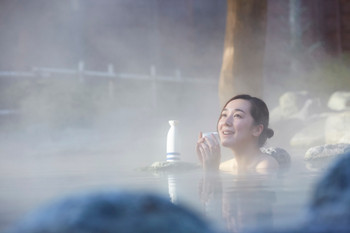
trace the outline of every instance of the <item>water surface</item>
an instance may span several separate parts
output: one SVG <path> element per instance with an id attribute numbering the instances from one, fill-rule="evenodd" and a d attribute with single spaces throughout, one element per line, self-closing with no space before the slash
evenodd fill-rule
<path id="1" fill-rule="evenodd" d="M 232 232 L 239 232 L 248 227 L 267 226 L 275 227 L 292 223 L 303 215 L 314 184 L 320 175 L 320 171 L 307 169 L 306 164 L 300 159 L 302 155 L 294 156 L 292 167 L 288 170 L 270 174 L 256 174 L 236 175 L 227 173 L 205 176 L 201 170 L 195 170 L 178 173 L 162 173 L 142 172 L 134 169 L 147 163 L 147 159 L 142 161 L 136 159 L 138 155 L 109 149 L 103 146 L 96 150 L 78 148 L 66 150 L 36 148 L 31 145 L 23 145 L 18 146 L 14 143 L 6 146 L 12 150 L 5 151 L 2 147 L 0 177 L 0 230 L 5 229 L 31 210 L 42 204 L 71 193 L 95 190 L 116 189 L 131 189 L 137 192 L 146 191 L 151 191 L 167 196 L 175 203 L 183 204 L 206 217 L 220 228 L 227 229 Z"/>

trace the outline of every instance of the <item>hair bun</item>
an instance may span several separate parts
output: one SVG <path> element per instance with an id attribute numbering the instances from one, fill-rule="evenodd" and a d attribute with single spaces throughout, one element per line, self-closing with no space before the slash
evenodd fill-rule
<path id="1" fill-rule="evenodd" d="M 272 129 L 268 128 L 266 130 L 266 134 L 267 138 L 269 138 L 273 137 L 274 133 L 274 131 Z"/>

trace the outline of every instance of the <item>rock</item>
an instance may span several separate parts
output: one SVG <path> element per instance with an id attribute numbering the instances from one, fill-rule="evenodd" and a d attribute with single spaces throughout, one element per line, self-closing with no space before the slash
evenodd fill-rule
<path id="1" fill-rule="evenodd" d="M 261 148 L 262 153 L 269 155 L 275 158 L 278 162 L 281 167 L 286 167 L 290 166 L 291 162 L 291 157 L 287 151 L 281 148 L 277 147 L 271 147 L 267 148 Z"/>
<path id="2" fill-rule="evenodd" d="M 287 92 L 280 97 L 279 102 L 279 107 L 280 105 L 282 111 L 282 115 L 286 118 L 290 116 L 299 112 L 300 110 L 304 105 L 306 101 L 306 100 L 310 98 L 308 93 L 306 91 L 303 91 L 299 92 Z"/>
<path id="3" fill-rule="evenodd" d="M 297 113 L 293 115 L 294 118 L 298 118 L 303 120 L 307 120 L 311 118 L 316 114 L 320 113 L 321 111 L 321 104 L 320 99 L 307 99 L 301 109 Z"/>
<path id="4" fill-rule="evenodd" d="M 345 112 L 332 114 L 327 118 L 325 126 L 325 141 L 327 144 L 331 144 L 338 143 L 342 140 L 344 141 L 344 139 L 349 138 L 350 130 L 350 110 Z"/>
<path id="5" fill-rule="evenodd" d="M 330 98 L 328 102 L 328 106 L 331 110 L 340 111 L 346 110 L 350 110 L 350 92 L 346 92 L 338 91 L 334 93 L 333 93 Z"/>
<path id="6" fill-rule="evenodd" d="M 212 233 L 216 232 L 213 227 L 196 213 L 180 205 L 176 205 L 170 202 L 169 197 L 162 197 L 151 193 L 135 192 L 110 191 L 106 192 L 98 192 L 65 197 L 58 200 L 43 207 L 32 213 L 26 218 L 19 222 L 8 232 L 11 233 L 38 233 L 42 232 L 77 233 L 100 233 L 104 232 L 115 233 L 138 233 L 155 232 L 186 233 L 190 232 L 197 233 Z"/>
<path id="7" fill-rule="evenodd" d="M 279 106 L 278 106 L 274 108 L 270 111 L 270 122 L 272 123 L 276 122 L 280 122 L 280 121 L 284 120 L 284 116 L 282 112 L 282 108 Z"/>
<path id="8" fill-rule="evenodd" d="M 339 139 L 339 143 L 349 143 L 350 145 L 350 132 L 346 133 L 343 137 Z"/>
<path id="9" fill-rule="evenodd" d="M 291 146 L 300 147 L 309 147 L 318 145 L 326 143 L 325 142 L 325 133 L 324 135 L 325 128 L 326 118 L 321 118 L 313 121 L 308 124 L 298 132 L 291 138 L 290 144 Z"/>
<path id="10" fill-rule="evenodd" d="M 309 149 L 307 151 L 304 157 L 305 161 L 313 161 L 327 159 L 332 159 L 336 157 L 340 154 L 342 154 L 348 151 L 350 151 L 350 144 L 342 143 L 338 144 L 328 144 L 320 146 L 316 146 Z"/>
<path id="11" fill-rule="evenodd" d="M 297 99 L 296 94 L 295 94 L 291 92 L 287 92 L 280 97 L 279 101 L 279 105 L 271 110 L 270 113 L 270 121 L 272 122 L 276 122 L 287 119 L 294 118 L 293 116 L 298 113 L 304 104 L 304 102 L 302 103 L 297 103 L 302 101 L 300 100 L 298 101 L 295 99 Z M 303 100 L 303 101 L 307 101 L 305 100 L 307 99 Z"/>
<path id="12" fill-rule="evenodd" d="M 187 171 L 201 168 L 200 165 L 186 162 L 180 161 L 171 162 L 163 161 L 153 162 L 150 166 L 147 166 L 139 169 L 142 171 L 161 172 L 176 172 Z"/>
<path id="13" fill-rule="evenodd" d="M 275 143 L 283 147 L 290 146 L 291 140 L 296 134 L 306 126 L 308 126 L 308 121 L 313 121 L 314 119 L 319 117 L 321 110 L 321 105 L 320 100 L 315 98 L 311 98 L 307 92 L 303 91 L 304 92 L 288 92 L 282 95 L 279 100 L 279 105 L 271 111 L 270 118 L 270 124 L 275 131 L 276 135 L 272 140 Z M 308 139 L 314 141 L 319 141 L 320 137 L 315 138 L 308 134 Z M 301 142 L 296 139 L 292 142 L 298 144 Z M 302 142 L 303 144 L 305 141 L 303 137 Z"/>
<path id="14" fill-rule="evenodd" d="M 337 156 L 337 160 L 329 168 L 318 184 L 316 186 L 311 197 L 310 210 L 312 217 L 312 221 L 316 224 L 320 224 L 324 226 L 336 226 L 348 230 L 343 232 L 350 232 L 350 168 L 350 153 L 348 152 Z"/>
<path id="15" fill-rule="evenodd" d="M 307 151 L 305 154 L 304 159 L 306 162 L 306 166 L 308 170 L 315 171 L 325 170 L 334 159 L 341 154 L 345 152 L 350 150 L 350 144 L 340 143 L 338 144 L 328 144 L 320 146 L 316 146 L 309 149 Z"/>
<path id="16" fill-rule="evenodd" d="M 291 138 L 299 131 L 305 127 L 305 123 L 302 120 L 298 119 L 286 119 L 278 122 L 271 122 L 270 127 L 274 130 L 275 134 L 272 138 L 269 139 L 269 143 L 270 142 L 275 145 L 278 145 L 283 148 L 289 147 Z"/>
<path id="17" fill-rule="evenodd" d="M 287 92 L 280 96 L 279 101 L 279 105 L 275 108 L 270 111 L 270 119 L 272 122 L 281 120 L 285 119 L 296 118 L 303 119 L 301 120 L 307 119 L 314 115 L 322 112 L 323 110 L 321 104 L 320 98 L 312 98 L 307 91 L 301 91 L 299 92 Z"/>

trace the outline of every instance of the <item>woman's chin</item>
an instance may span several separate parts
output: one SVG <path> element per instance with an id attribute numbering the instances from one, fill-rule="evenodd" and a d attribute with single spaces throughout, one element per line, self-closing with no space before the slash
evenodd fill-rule
<path id="1" fill-rule="evenodd" d="M 233 142 L 227 141 L 221 141 L 221 145 L 224 147 L 231 147 L 235 144 Z"/>

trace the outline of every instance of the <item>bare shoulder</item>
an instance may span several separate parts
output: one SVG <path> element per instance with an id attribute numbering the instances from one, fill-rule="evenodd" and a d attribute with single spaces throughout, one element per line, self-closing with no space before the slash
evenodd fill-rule
<path id="1" fill-rule="evenodd" d="M 279 167 L 279 165 L 276 159 L 271 156 L 264 154 L 262 154 L 260 161 L 257 163 L 256 168 L 257 169 L 275 169 Z"/>
<path id="2" fill-rule="evenodd" d="M 232 172 L 237 166 L 236 160 L 234 158 L 223 162 L 220 164 L 219 168 L 221 171 Z"/>

